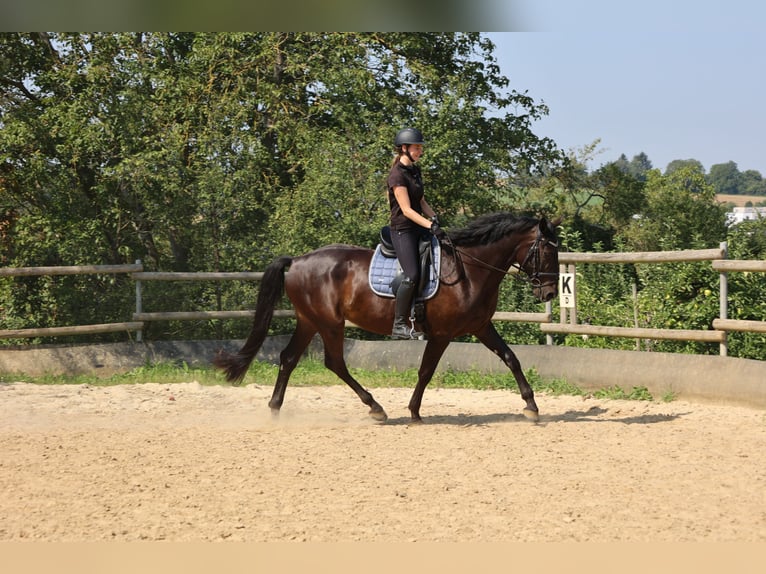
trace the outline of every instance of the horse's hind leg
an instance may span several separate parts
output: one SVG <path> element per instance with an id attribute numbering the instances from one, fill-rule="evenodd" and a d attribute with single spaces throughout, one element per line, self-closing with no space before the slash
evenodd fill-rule
<path id="1" fill-rule="evenodd" d="M 305 321 L 298 320 L 296 328 L 288 344 L 280 354 L 280 359 L 279 370 L 273 393 L 269 403 L 273 415 L 277 415 L 283 403 L 286 390 L 289 379 L 292 373 L 312 339 L 316 332 L 316 329 L 306 324 Z"/>
<path id="2" fill-rule="evenodd" d="M 334 330 L 321 333 L 323 339 L 325 350 L 325 366 L 334 373 L 349 386 L 353 389 L 363 403 L 370 407 L 369 415 L 377 421 L 383 422 L 387 420 L 387 415 L 383 408 L 376 402 L 372 395 L 359 384 L 351 375 L 348 370 L 343 353 L 343 328 L 342 325 L 339 331 Z"/>

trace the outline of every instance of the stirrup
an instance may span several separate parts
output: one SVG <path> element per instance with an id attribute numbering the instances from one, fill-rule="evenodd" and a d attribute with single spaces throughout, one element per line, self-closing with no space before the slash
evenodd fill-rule
<path id="1" fill-rule="evenodd" d="M 395 323 L 392 329 L 391 338 L 397 340 L 420 340 L 424 339 L 424 333 L 415 330 L 414 318 L 410 317 L 409 320 L 410 326 L 406 322 L 400 323 Z"/>
<path id="2" fill-rule="evenodd" d="M 416 331 L 415 324 L 415 317 L 410 315 L 409 320 L 410 324 L 409 333 L 410 339 L 417 340 L 422 340 L 425 338 L 425 334 L 420 331 Z"/>

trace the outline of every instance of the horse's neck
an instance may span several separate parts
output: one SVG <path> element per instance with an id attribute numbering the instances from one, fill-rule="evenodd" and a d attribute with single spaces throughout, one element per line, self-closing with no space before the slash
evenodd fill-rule
<path id="1" fill-rule="evenodd" d="M 514 264 L 522 264 L 519 258 L 523 243 L 526 239 L 526 234 L 512 234 L 492 244 L 472 247 L 472 255 L 490 265 L 499 269 L 506 270 Z"/>
<path id="2" fill-rule="evenodd" d="M 519 248 L 517 249 L 518 241 L 512 241 L 509 237 L 492 244 L 457 248 L 463 253 L 461 257 L 463 264 L 470 269 L 471 283 L 478 283 L 482 284 L 482 289 L 490 293 L 496 290 L 505 277 L 510 267 L 517 262 Z"/>

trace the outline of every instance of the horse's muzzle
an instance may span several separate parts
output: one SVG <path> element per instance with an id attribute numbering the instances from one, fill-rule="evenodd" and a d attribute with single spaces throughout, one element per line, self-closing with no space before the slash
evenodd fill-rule
<path id="1" fill-rule="evenodd" d="M 534 287 L 533 290 L 534 295 L 542 302 L 548 302 L 552 300 L 556 297 L 557 293 L 557 286 L 553 285 L 541 285 L 543 286 Z"/>

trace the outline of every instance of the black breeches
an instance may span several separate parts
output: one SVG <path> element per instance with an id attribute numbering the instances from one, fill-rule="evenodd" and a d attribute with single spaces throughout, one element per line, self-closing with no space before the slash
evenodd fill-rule
<path id="1" fill-rule="evenodd" d="M 419 251 L 419 239 L 423 233 L 419 229 L 397 231 L 392 229 L 391 238 L 396 254 L 404 275 L 412 280 L 412 281 L 417 286 L 420 272 Z"/>

